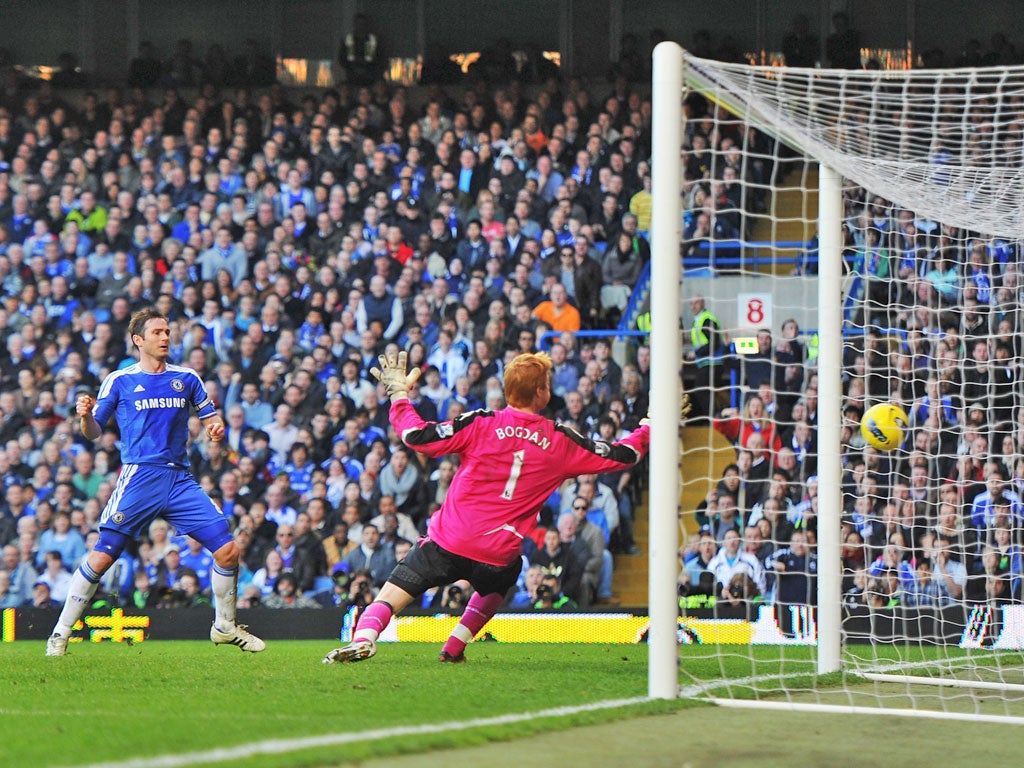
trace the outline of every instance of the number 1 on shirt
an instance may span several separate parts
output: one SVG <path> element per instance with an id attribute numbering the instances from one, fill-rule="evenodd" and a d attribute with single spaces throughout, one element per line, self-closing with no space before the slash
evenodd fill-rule
<path id="1" fill-rule="evenodd" d="M 513 460 L 509 475 L 504 489 L 501 495 L 501 499 L 511 500 L 517 483 L 521 474 L 522 467 L 525 459 L 525 450 L 518 450 L 513 453 Z"/>

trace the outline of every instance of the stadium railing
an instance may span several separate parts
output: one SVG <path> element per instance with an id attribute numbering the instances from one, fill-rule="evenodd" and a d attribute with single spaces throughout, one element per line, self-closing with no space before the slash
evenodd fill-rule
<path id="1" fill-rule="evenodd" d="M 770 265 L 792 266 L 802 275 L 814 275 L 817 271 L 818 251 L 816 237 L 808 241 L 754 241 L 732 240 L 707 241 L 699 246 L 700 255 L 682 257 L 682 266 L 685 273 L 692 275 L 696 273 L 714 276 L 716 270 L 729 271 L 747 269 L 758 271 L 763 267 Z M 619 331 L 632 330 L 648 298 L 651 278 L 651 264 L 649 261 L 643 268 L 620 319 Z M 781 250 L 798 251 L 795 256 L 781 256 L 776 253 Z"/>

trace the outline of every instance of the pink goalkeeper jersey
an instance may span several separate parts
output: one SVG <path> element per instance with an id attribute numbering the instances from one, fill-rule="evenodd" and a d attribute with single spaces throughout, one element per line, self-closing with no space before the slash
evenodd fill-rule
<path id="1" fill-rule="evenodd" d="M 407 399 L 399 399 L 391 405 L 390 420 L 406 446 L 435 458 L 454 453 L 460 456 L 460 464 L 441 509 L 430 519 L 429 538 L 449 552 L 492 565 L 505 566 L 520 556 L 523 537 L 533 528 L 540 507 L 564 480 L 582 474 L 612 472 L 633 465 L 645 456 L 649 441 L 649 428 L 643 426 L 618 443 L 595 442 L 542 416 L 508 408 L 496 412 L 485 410 L 470 411 L 449 422 L 424 422 Z"/>

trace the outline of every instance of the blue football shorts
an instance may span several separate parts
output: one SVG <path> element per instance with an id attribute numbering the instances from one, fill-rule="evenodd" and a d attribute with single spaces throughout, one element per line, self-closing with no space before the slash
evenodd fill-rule
<path id="1" fill-rule="evenodd" d="M 162 518 L 172 525 L 179 535 L 192 534 L 211 551 L 216 551 L 230 536 L 228 521 L 188 470 L 170 466 L 133 464 L 124 464 L 100 519 L 100 529 L 110 529 L 135 539 L 148 532 L 149 525 L 155 518 Z"/>

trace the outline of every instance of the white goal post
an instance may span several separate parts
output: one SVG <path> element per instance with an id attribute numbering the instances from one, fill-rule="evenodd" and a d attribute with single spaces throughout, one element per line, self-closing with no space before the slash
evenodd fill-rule
<path id="1" fill-rule="evenodd" d="M 682 178 L 679 157 L 681 142 L 681 103 L 683 68 L 682 48 L 673 43 L 661 43 L 655 48 L 653 63 L 653 110 L 652 183 L 653 208 L 651 230 L 651 360 L 649 497 L 650 521 L 649 574 L 649 613 L 650 617 L 648 693 L 651 698 L 677 698 L 678 678 L 676 563 L 679 543 L 677 508 L 680 493 L 678 421 L 681 404 L 679 312 L 681 267 L 678 248 L 681 239 L 680 194 Z"/>
<path id="2" fill-rule="evenodd" d="M 682 232 L 680 193 L 682 177 L 679 159 L 682 131 L 683 50 L 677 43 L 665 42 L 655 47 L 653 63 L 653 137 L 652 156 L 653 180 L 651 309 L 653 321 L 651 332 L 651 436 L 650 459 L 651 537 L 649 581 L 650 640 L 649 695 L 653 698 L 674 698 L 678 695 L 677 666 L 678 599 L 675 588 L 679 542 L 677 517 L 679 493 L 678 416 L 681 406 L 680 393 L 681 340 L 678 321 L 681 299 L 681 265 L 679 249 Z M 819 493 L 836 511 L 829 518 L 827 533 L 837 543 L 821 565 L 822 572 L 834 571 L 836 578 L 819 580 L 819 592 L 835 595 L 831 602 L 819 600 L 819 639 L 818 672 L 822 674 L 838 670 L 840 647 L 839 580 L 839 468 L 837 463 L 821 472 Z M 840 226 L 841 222 L 840 182 L 837 173 L 822 172 L 822 221 L 835 221 L 833 231 L 822 231 L 819 312 L 822 338 L 838 338 L 841 322 Z M 840 345 L 823 345 L 818 365 L 832 374 L 821 378 L 821 397 L 827 403 L 830 396 L 839 401 Z M 819 426 L 819 446 L 839 443 L 839 414 L 824 414 Z"/>

